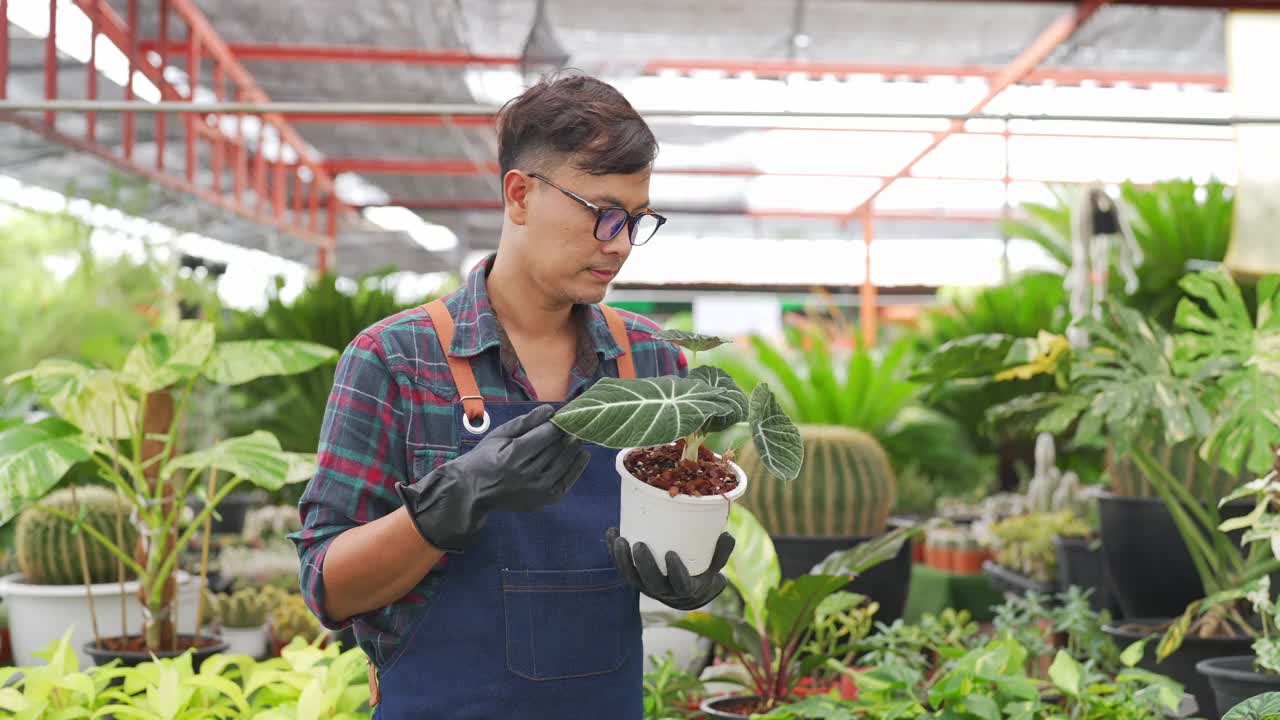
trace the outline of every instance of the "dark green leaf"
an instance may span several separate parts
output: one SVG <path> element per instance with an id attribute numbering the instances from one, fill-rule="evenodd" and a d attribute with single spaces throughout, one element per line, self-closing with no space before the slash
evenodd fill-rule
<path id="1" fill-rule="evenodd" d="M 718 615 L 702 611 L 691 611 L 682 618 L 671 623 L 671 627 L 684 629 L 710 639 L 719 645 L 731 651 L 745 653 L 759 658 L 761 649 L 760 637 L 756 630 L 742 619 Z"/>
<path id="2" fill-rule="evenodd" d="M 692 369 L 689 373 L 690 378 L 703 380 L 707 384 L 725 391 L 724 400 L 726 405 L 731 407 L 731 411 L 721 416 L 711 418 L 704 427 L 704 431 L 709 433 L 722 431 L 731 426 L 747 420 L 749 412 L 749 399 L 730 375 L 717 367 L 701 366 Z"/>
<path id="3" fill-rule="evenodd" d="M 656 334 L 656 338 L 667 341 L 694 352 L 705 352 L 731 342 L 729 339 L 712 336 L 671 329 L 662 331 Z"/>
<path id="4" fill-rule="evenodd" d="M 724 569 L 725 576 L 739 592 L 745 603 L 745 616 L 762 629 L 767 619 L 767 600 L 770 589 L 777 587 L 781 580 L 780 564 L 772 539 L 754 515 L 743 505 L 735 503 L 731 507 L 727 530 L 735 538 L 735 547 Z"/>
<path id="5" fill-rule="evenodd" d="M 770 590 L 767 601 L 768 614 L 767 623 L 769 636 L 776 647 L 785 649 L 799 638 L 804 629 L 811 625 L 818 605 L 826 598 L 849 583 L 849 577 L 816 575 L 808 574 L 786 581 L 779 587 Z"/>
<path id="6" fill-rule="evenodd" d="M 803 464 L 804 448 L 798 428 L 782 410 L 766 382 L 755 386 L 751 399 L 749 417 L 753 442 L 761 460 L 773 475 L 784 481 L 791 481 L 798 477 Z"/>
<path id="7" fill-rule="evenodd" d="M 611 448 L 644 447 L 666 444 L 691 434 L 703 426 L 709 418 L 722 416 L 733 409 L 732 401 L 726 400 L 726 390 L 710 386 L 698 378 L 659 377 L 624 380 L 606 377 L 556 412 L 553 421 L 563 430 L 584 440 Z"/>
<path id="8" fill-rule="evenodd" d="M 849 577 L 854 577 L 896 556 L 904 543 L 934 525 L 923 524 L 910 527 L 901 527 L 859 544 L 848 550 L 836 551 L 814 567 L 810 572 L 821 575 L 839 575 Z"/>

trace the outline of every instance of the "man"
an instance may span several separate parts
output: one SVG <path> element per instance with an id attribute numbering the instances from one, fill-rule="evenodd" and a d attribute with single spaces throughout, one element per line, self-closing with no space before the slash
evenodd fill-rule
<path id="1" fill-rule="evenodd" d="M 648 241 L 666 219 L 648 209 L 650 172 L 658 145 L 648 126 L 617 90 L 589 77 L 542 81 L 503 108 L 498 121 L 504 216 L 498 251 L 475 267 L 464 288 L 437 302 L 392 316 L 363 331 L 346 349 L 339 362 L 319 444 L 319 469 L 302 497 L 303 530 L 293 536 L 300 553 L 304 594 L 312 611 L 332 630 L 350 625 L 370 658 L 376 718 L 398 718 L 600 717 L 641 719 L 643 659 L 637 590 L 679 610 L 702 606 L 722 591 L 733 537 L 723 534 L 710 570 L 692 578 L 673 552 L 663 559 L 617 536 L 620 481 L 613 462 L 617 451 L 584 443 L 548 422 L 554 410 L 604 377 L 686 375 L 687 364 L 677 348 L 654 337 L 659 328 L 651 321 L 598 304 L 634 246 Z"/>

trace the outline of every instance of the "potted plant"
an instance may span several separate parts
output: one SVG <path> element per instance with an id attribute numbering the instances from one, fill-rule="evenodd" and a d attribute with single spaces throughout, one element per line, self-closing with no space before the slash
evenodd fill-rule
<path id="1" fill-rule="evenodd" d="M 797 428 L 782 410 L 767 384 L 757 385 L 749 399 L 726 372 L 712 366 L 692 367 L 688 376 L 629 379 L 604 378 L 556 412 L 552 420 L 565 432 L 606 447 L 620 448 L 615 464 L 623 482 L 619 534 L 633 544 L 644 542 L 658 559 L 674 550 L 693 575 L 707 570 L 718 538 L 727 524 L 731 504 L 746 491 L 749 478 L 733 460 L 731 450 L 719 456 L 703 445 L 708 435 L 747 422 L 754 445 L 769 473 L 788 483 L 799 475 L 805 451 Z M 720 338 L 668 330 L 662 337 L 693 352 L 706 351 L 727 342 Z"/>
<path id="2" fill-rule="evenodd" d="M 279 596 L 270 616 L 270 631 L 273 653 L 278 656 L 289 645 L 296 640 L 327 646 L 330 641 L 329 633 L 325 630 L 313 613 L 308 609 L 300 594 L 287 593 Z"/>
<path id="3" fill-rule="evenodd" d="M 140 583 L 139 595 L 144 615 L 138 635 L 96 638 L 85 650 L 101 661 L 117 656 L 130 663 L 195 647 L 201 659 L 217 639 L 178 635 L 174 621 L 175 570 L 181 554 L 224 497 L 247 483 L 270 490 L 307 479 L 313 473 L 314 457 L 282 451 L 273 434 L 259 431 L 177 454 L 176 442 L 193 388 L 202 380 L 231 387 L 260 377 L 301 372 L 335 360 L 337 351 L 313 344 L 273 340 L 217 342 L 212 323 L 184 319 L 167 330 L 155 330 L 139 340 L 118 370 L 57 359 L 45 360 L 31 370 L 10 377 L 6 382 L 26 384 L 57 416 L 0 430 L 0 474 L 7 479 L 0 489 L 0 524 L 7 523 L 21 510 L 31 507 L 71 522 L 112 554 Z M 92 460 L 104 480 L 128 503 L 140 537 L 138 547 L 122 547 L 113 537 L 79 520 L 80 514 L 39 503 L 74 463 Z M 202 486 L 208 472 L 207 505 L 187 523 L 183 516 L 184 499 Z M 231 478 L 217 488 L 217 473 Z"/>
<path id="4" fill-rule="evenodd" d="M 702 705 L 703 712 L 716 718 L 745 718 L 756 712 L 766 712 L 785 700 L 801 696 L 813 687 L 814 678 L 834 678 L 848 670 L 841 661 L 849 659 L 859 639 L 839 632 L 818 620 L 820 608 L 826 621 L 851 609 L 852 597 L 840 590 L 856 575 L 897 555 L 902 546 L 923 527 L 898 528 L 885 535 L 846 551 L 837 552 L 812 569 L 812 573 L 783 581 L 777 555 L 768 534 L 752 513 L 741 505 L 733 506 L 728 526 L 739 542 L 724 571 L 743 601 L 742 613 L 733 615 L 706 611 L 692 611 L 672 625 L 712 639 L 737 660 L 749 678 L 749 694 L 709 697 Z M 856 615 L 843 630 L 860 629 L 861 621 Z"/>
<path id="5" fill-rule="evenodd" d="M 205 606 L 209 611 L 209 619 L 217 628 L 220 636 L 227 644 L 226 652 L 248 655 L 256 660 L 264 658 L 267 647 L 267 616 L 280 600 L 283 592 L 267 584 L 258 590 L 243 588 L 229 594 L 205 593 Z"/>

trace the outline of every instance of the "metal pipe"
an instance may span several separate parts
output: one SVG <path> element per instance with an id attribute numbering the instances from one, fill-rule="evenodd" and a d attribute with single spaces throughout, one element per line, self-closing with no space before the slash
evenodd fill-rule
<path id="1" fill-rule="evenodd" d="M 56 46 L 57 22 L 57 3 L 51 1 L 49 8 L 49 24 L 45 47 L 45 97 L 50 100 L 57 99 L 57 51 Z M 46 125 L 53 127 L 55 123 L 55 112 L 51 110 L 46 110 L 44 118 Z M 3 19 L 7 23 L 7 18 Z"/>
<path id="2" fill-rule="evenodd" d="M 481 116 L 493 114 L 497 110 L 489 106 L 418 103 L 362 103 L 279 101 L 233 101 L 194 103 L 184 101 L 95 101 L 66 99 L 62 100 L 0 100 L 0 112 L 80 111 L 219 114 L 232 113 L 292 115 L 301 114 L 318 116 L 359 114 L 393 116 Z M 1230 126 L 1280 123 L 1280 118 L 1260 116 L 1209 117 L 1205 116 L 1142 116 L 1002 113 L 842 112 L 794 112 L 725 110 L 651 109 L 641 111 L 642 115 L 652 118 L 694 118 L 901 119 L 1096 122 L 1167 125 Z"/>
<path id="3" fill-rule="evenodd" d="M 0 100 L 7 98 L 7 83 L 9 68 L 9 41 L 10 25 L 7 19 L 8 0 L 0 0 Z"/>

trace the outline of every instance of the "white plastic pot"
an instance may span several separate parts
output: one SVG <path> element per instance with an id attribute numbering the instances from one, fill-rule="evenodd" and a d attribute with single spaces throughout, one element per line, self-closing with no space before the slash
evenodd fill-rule
<path id="1" fill-rule="evenodd" d="M 84 585 L 35 585 L 27 582 L 19 572 L 0 578 L 0 594 L 8 608 L 10 632 L 14 665 L 44 665 L 47 661 L 33 654 L 61 637 L 71 627 L 69 645 L 79 655 L 81 668 L 92 666 L 95 661 L 81 650 L 84 644 L 93 640 L 93 624 L 89 608 L 89 596 Z M 123 598 L 119 582 L 91 585 L 99 633 L 103 637 L 118 637 L 121 633 L 121 602 L 125 603 L 129 634 L 137 636 L 142 626 L 142 607 L 137 598 L 139 585 L 136 580 L 125 583 Z M 178 572 L 177 618 L 179 633 L 194 633 L 199 579 L 184 572 Z"/>
<path id="2" fill-rule="evenodd" d="M 256 660 L 261 659 L 266 655 L 267 645 L 266 623 L 257 627 L 245 628 L 222 626 L 221 637 L 229 646 L 226 652 L 232 654 L 247 654 Z"/>
<path id="3" fill-rule="evenodd" d="M 616 456 L 616 468 L 622 480 L 619 534 L 633 545 L 642 541 L 650 549 L 662 573 L 666 573 L 665 558 L 668 551 L 675 551 L 693 576 L 708 570 L 719 537 L 727 525 L 731 504 L 746 491 L 748 479 L 740 467 L 730 461 L 730 465 L 739 478 L 737 487 L 724 495 L 705 497 L 673 496 L 636 478 L 625 466 L 625 458 L 638 448 L 625 448 Z"/>

